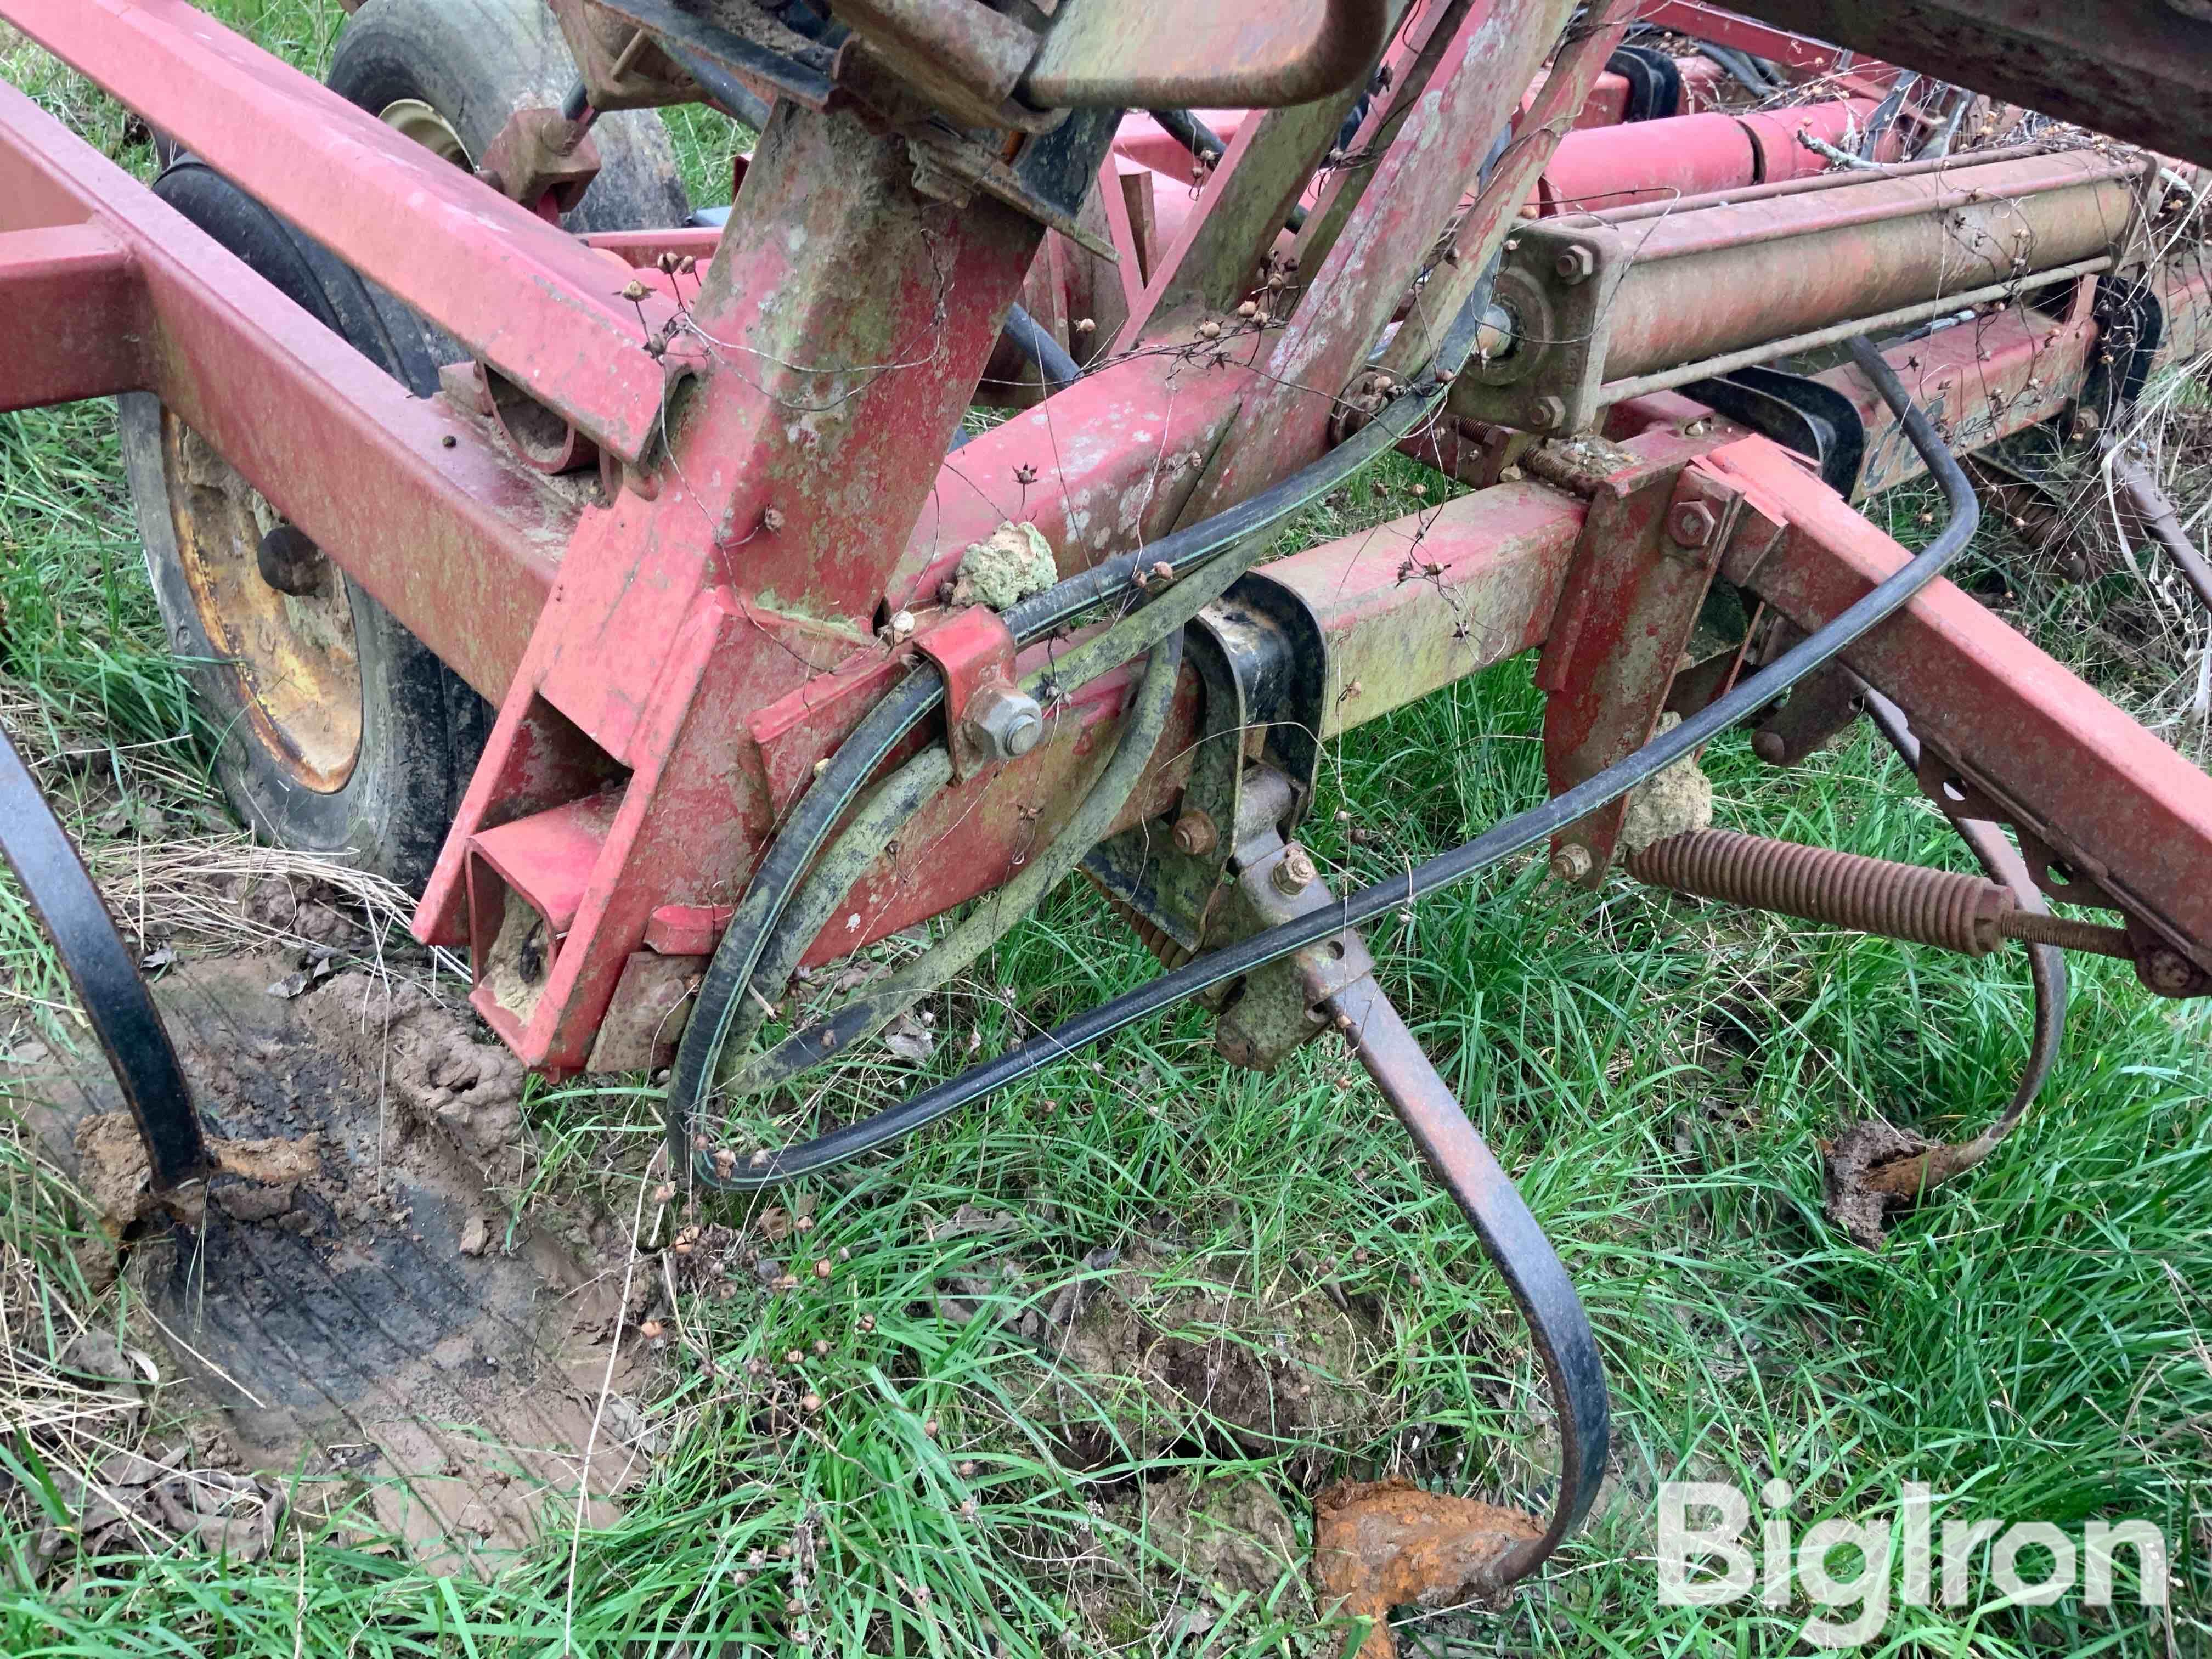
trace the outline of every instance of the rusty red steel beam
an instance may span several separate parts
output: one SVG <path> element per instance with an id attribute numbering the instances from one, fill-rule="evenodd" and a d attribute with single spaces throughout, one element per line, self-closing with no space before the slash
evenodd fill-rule
<path id="1" fill-rule="evenodd" d="M 1800 82 L 1835 76 L 1855 92 L 1879 94 L 1894 82 L 1899 70 L 1880 58 L 1853 59 L 1849 53 L 1812 35 L 1764 24 L 1741 13 L 1753 9 L 1727 9 L 1697 0 L 1639 0 L 1638 19 L 1717 45 L 1735 48 L 1781 65 Z"/>
<path id="2" fill-rule="evenodd" d="M 1843 654 L 1849 666 L 1905 709 L 1923 741 L 2070 863 L 2154 925 L 2162 943 L 2208 975 L 2212 967 L 2212 778 L 1948 581 L 1939 580 Z M 1729 559 L 1722 573 L 1753 591 L 1808 632 L 1840 613 L 1911 556 L 1774 445 L 1748 440 L 1713 452 L 1695 465 L 1706 476 L 1743 494 L 1765 517 L 1788 527 L 1761 557 Z"/>
<path id="3" fill-rule="evenodd" d="M 60 266 L 85 276 L 84 284 L 57 294 L 47 257 L 0 269 L 0 287 L 21 324 L 63 328 L 59 339 L 26 339 L 0 359 L 0 406 L 140 390 L 155 394 L 474 687 L 495 697 L 505 689 L 549 591 L 576 509 L 441 405 L 414 398 L 214 240 L 10 87 L 0 84 L 0 206 L 15 246 L 75 248 Z M 23 216 L 51 215 L 49 228 L 27 228 Z M 124 250 L 121 268 L 101 250 Z"/>
<path id="4" fill-rule="evenodd" d="M 209 18 L 184 0 L 6 0 L 0 15 L 354 268 L 392 290 L 611 453 L 635 465 L 659 437 L 666 387 L 662 364 L 639 349 L 647 327 L 657 326 L 672 309 L 657 295 L 639 310 L 622 296 L 623 269 Z"/>
<path id="5" fill-rule="evenodd" d="M 1297 300 L 1289 322 L 1266 359 L 1263 386 L 1243 404 L 1185 513 L 1194 519 L 1246 497 L 1291 474 L 1305 450 L 1322 442 L 1345 391 L 1413 283 L 1497 139 L 1515 119 L 1519 94 L 1567 20 L 1571 8 L 1561 0 L 1477 0 L 1391 147 L 1361 183 L 1362 192 Z M 1519 123 L 1508 153 L 1482 196 L 1493 206 L 1469 210 L 1460 226 L 1457 258 L 1486 266 L 1519 203 L 1555 149 L 1626 25 L 1599 14 L 1590 29 L 1564 48 L 1534 108 Z M 1455 307 L 1446 299 L 1439 314 L 1408 323 L 1401 336 L 1442 327 Z M 1317 235 L 1327 217 L 1317 210 L 1305 234 Z"/>
<path id="6" fill-rule="evenodd" d="M 1583 524 L 1585 504 L 1572 496 L 1530 483 L 1473 494 L 1258 567 L 1257 574 L 1287 587 L 1315 615 L 1329 642 L 1331 681 L 1322 737 L 1334 736 L 1542 642 Z M 1049 833 L 1052 820 L 1036 817 L 1036 803 L 1062 799 L 1118 728 L 1127 679 L 1121 670 L 1079 690 L 1036 751 L 939 796 L 900 834 L 898 856 L 878 862 L 808 954 L 809 962 L 828 961 L 988 891 L 1012 874 Z M 1141 783 L 1114 827 L 1116 831 L 1170 811 L 1186 777 L 1203 709 L 1194 675 L 1186 686 Z M 1057 646 L 1033 647 L 1022 659 L 1023 672 L 1048 662 Z"/>
<path id="7" fill-rule="evenodd" d="M 779 102 L 690 315 L 708 356 L 673 433 L 668 474 L 650 500 L 631 490 L 580 525 L 415 919 L 418 937 L 472 945 L 480 971 L 475 1006 L 525 1060 L 558 1070 L 581 1066 L 622 974 L 661 913 L 731 902 L 773 829 L 776 810 L 746 716 L 877 647 L 874 616 L 925 514 L 944 453 L 1043 234 L 1037 222 L 988 199 L 960 208 L 918 195 L 904 145 L 847 117 Z M 556 953 L 523 992 L 498 975 L 481 872 L 497 866 L 519 900 L 573 913 Z M 499 855 L 533 813 L 563 814 L 545 843 L 571 849 L 540 872 Z M 586 823 L 578 805 L 619 767 L 619 804 Z M 589 850 L 588 876 L 574 882 L 576 848 Z"/>
<path id="8" fill-rule="evenodd" d="M 1274 107 L 1310 103 L 1356 84 L 1376 60 L 1396 14 L 1389 0 L 1312 0 L 1261 7 L 1193 8 L 1178 0 L 1121 0 L 1113 6 L 1076 7 L 1055 21 L 1023 81 L 1024 94 L 1042 108 L 1109 106 L 1182 107 L 1208 104 Z"/>
<path id="9" fill-rule="evenodd" d="M 0 410 L 15 410 L 80 400 L 137 389 L 143 380 L 144 291 L 128 244 L 95 223 L 76 222 L 0 231 L 0 307 L 9 318 L 9 356 L 0 379 Z M 0 179 L 9 176 L 8 159 L 0 155 Z"/>

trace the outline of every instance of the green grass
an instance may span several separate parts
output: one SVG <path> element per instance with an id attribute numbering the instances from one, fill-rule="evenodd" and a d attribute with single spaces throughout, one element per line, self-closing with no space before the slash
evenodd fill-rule
<path id="1" fill-rule="evenodd" d="M 431 1577 L 343 1525 L 297 1524 L 270 1562 L 218 1567 L 185 1550 L 112 1555 L 62 1578 L 38 1570 L 35 1480 L 0 1498 L 0 1650 L 11 1655 L 715 1655 L 792 1650 L 799 1628 L 819 1653 L 1335 1655 L 1349 1632 L 1317 1625 L 1299 1573 L 1230 1604 L 1177 1572 L 1137 1496 L 1172 1473 L 1266 1482 L 1304 1529 L 1306 1492 L 1331 1476 L 1403 1471 L 1448 1489 L 1540 1501 L 1548 1419 L 1524 1332 L 1467 1231 L 1343 1049 L 1316 1043 L 1267 1079 L 1223 1067 L 1204 1019 L 1188 1009 L 1133 1030 L 843 1177 L 817 1182 L 804 1252 L 833 1265 L 796 1291 L 684 1297 L 647 1408 L 668 1443 L 617 1523 L 550 1541 L 493 1581 Z M 1601 1337 L 1614 1387 L 1616 1466 L 1600 1516 L 1542 1577 L 1502 1605 L 1424 1620 L 1400 1634 L 1449 1652 L 1735 1655 L 1797 1653 L 1805 1607 L 1662 1607 L 1652 1565 L 1655 1484 L 1668 1477 L 1790 1482 L 1797 1522 L 1887 1515 L 1908 1479 L 1934 1488 L 1937 1517 L 2154 1521 L 2176 1550 L 2171 1622 L 2119 1605 L 1897 1609 L 1875 1652 L 1920 1656 L 2207 1653 L 2212 1412 L 2212 1141 L 2204 1011 L 2148 999 L 2117 963 L 2078 963 L 2073 1028 L 2045 1101 L 1984 1167 L 1863 1253 L 1821 1218 L 1819 1140 L 1875 1113 L 1943 1136 L 1971 1132 L 2006 1096 L 2027 1040 L 2026 975 L 2011 956 L 1979 963 L 1656 898 L 1619 882 L 1595 897 L 1563 893 L 1526 863 L 1426 902 L 1375 939 L 1387 982 L 1560 1249 Z M 1239 1447 L 1215 1431 L 1080 1465 L 1057 1449 L 1032 1401 L 1034 1359 L 1003 1323 L 945 1318 L 938 1303 L 955 1274 L 992 1280 L 981 1301 L 1012 1312 L 1105 1245 L 1174 1275 L 1233 1267 L 1250 1316 L 1221 1340 L 1267 1342 L 1266 1297 L 1334 1279 L 1373 1319 L 1375 1423 L 1355 1436 Z M 133 790 L 181 811 L 210 800 L 199 743 L 146 596 L 106 411 L 91 407 L 0 421 L 0 659 L 12 725 L 29 746 L 89 751 L 43 774 L 81 828 Z M 1363 730 L 1329 754 L 1310 836 L 1340 890 L 1442 849 L 1541 797 L 1540 696 L 1516 661 Z M 1708 754 L 1727 824 L 1966 869 L 1948 828 L 1865 734 L 1784 775 L 1725 741 Z M 1085 890 L 1063 890 L 934 1005 L 944 1052 L 998 1047 L 1144 980 L 1150 964 Z M 0 1313 L 17 1348 L 50 1354 L 83 1322 L 127 1321 L 127 1290 L 94 1295 L 71 1248 L 85 1224 L 19 1137 L 0 1141 Z M 574 1087 L 541 1091 L 532 1109 L 539 1161 L 513 1200 L 526 1228 L 547 1194 L 592 1190 L 627 1224 L 658 1127 L 651 1098 Z M 2125 592 L 2041 583 L 1995 538 L 1969 580 L 2005 571 L 2039 639 L 2092 668 Z M 1405 512 L 1436 479 L 1395 459 L 1298 526 L 1308 540 Z M 329 49 L 334 7 L 214 7 L 310 66 Z M 127 160 L 120 120 L 59 77 L 40 90 Z M 51 975 L 11 893 L 0 908 L 0 959 Z M 1016 1218 L 1008 1231 L 928 1238 L 965 1204 Z M 678 130 L 702 183 L 726 163 L 696 113 Z M 0 1421 L 0 1470 L 34 1475 L 35 1450 Z M 1162 1623 L 1197 1607 L 1222 1614 L 1208 1636 L 1174 1641 Z"/>

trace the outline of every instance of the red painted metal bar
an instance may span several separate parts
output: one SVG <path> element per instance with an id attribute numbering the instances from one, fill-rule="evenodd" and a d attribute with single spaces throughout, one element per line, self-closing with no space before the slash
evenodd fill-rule
<path id="1" fill-rule="evenodd" d="M 658 295 L 646 301 L 647 325 L 621 294 L 627 271 L 216 22 L 184 0 L 8 0 L 8 20 L 358 270 L 407 299 L 465 346 L 619 457 L 635 464 L 659 436 L 665 393 L 663 366 L 640 349 L 646 328 L 663 321 L 671 308 Z"/>
<path id="2" fill-rule="evenodd" d="M 549 589 L 575 508 L 440 406 L 413 398 L 216 242 L 11 88 L 0 84 L 0 206 L 16 234 L 52 243 L 55 232 L 21 229 L 21 215 L 37 211 L 69 228 L 81 255 L 98 239 L 129 252 L 124 271 L 101 254 L 91 258 L 97 278 L 74 294 L 82 313 L 64 323 L 84 347 L 76 386 L 45 346 L 13 347 L 0 365 L 0 403 L 9 406 L 137 388 L 154 392 L 473 686 L 497 696 L 510 678 Z"/>
<path id="3" fill-rule="evenodd" d="M 67 223 L 0 232 L 0 308 L 9 319 L 9 358 L 0 377 L 0 410 L 21 409 L 79 400 L 135 389 L 143 382 L 144 292 L 128 245 L 94 223 Z M 9 172 L 6 158 L 0 157 L 0 179 Z"/>
<path id="4" fill-rule="evenodd" d="M 1037 222 L 984 198 L 961 208 L 918 196 L 906 147 L 846 116 L 811 112 L 787 100 L 778 104 L 689 319 L 708 358 L 673 435 L 668 476 L 653 500 L 630 492 L 582 523 L 416 917 L 420 937 L 473 945 L 478 1011 L 526 1060 L 561 1071 L 583 1065 L 620 976 L 659 909 L 730 902 L 774 824 L 775 807 L 745 716 L 874 647 L 873 615 L 927 507 L 939 461 L 1042 235 Z M 512 899 L 546 916 L 556 903 L 574 914 L 542 975 L 518 991 L 497 955 Z M 540 872 L 502 859 L 517 824 L 538 812 L 562 813 L 562 831 L 542 844 L 570 849 Z M 581 823 L 580 804 L 620 767 L 619 804 Z"/>
<path id="5" fill-rule="evenodd" d="M 1586 507 L 1578 499 L 1534 483 L 1484 490 L 1261 566 L 1258 574 L 1290 589 L 1313 611 L 1329 642 L 1330 684 L 1325 738 L 1367 721 L 1542 641 L 1581 532 Z M 937 799 L 901 834 L 897 858 L 879 862 L 855 890 L 853 902 L 816 943 L 807 960 L 827 961 L 986 892 L 1013 873 L 1049 831 L 1051 818 L 1038 819 L 1036 804 L 1060 801 L 1117 731 L 1127 684 L 1119 671 L 1078 690 L 1072 703 L 1056 712 L 1049 738 L 1029 755 Z M 1170 811 L 1187 773 L 1202 709 L 1193 678 L 1157 746 L 1151 768 L 1115 827 L 1118 830 Z M 1022 672 L 1042 665 L 1058 645 L 1027 653 Z"/>
<path id="6" fill-rule="evenodd" d="M 1519 101 L 1504 88 L 1522 86 L 1565 21 L 1568 8 L 1555 0 L 1496 0 L 1474 8 L 1396 142 L 1377 166 L 1266 362 L 1264 387 L 1246 403 L 1187 512 L 1197 515 L 1238 501 L 1291 473 L 1302 453 L 1322 441 L 1340 398 L 1393 316 L 1500 134 L 1512 123 Z M 1481 269 L 1503 239 L 1511 207 L 1517 204 L 1565 132 L 1570 112 L 1579 108 L 1625 24 L 1599 15 L 1595 27 L 1565 49 L 1534 108 L 1517 125 L 1510 154 L 1483 194 L 1496 204 L 1492 224 L 1479 209 L 1464 216 L 1458 258 Z M 1441 315 L 1407 325 L 1413 335 L 1442 325 Z M 1462 72 L 1462 65 L 1483 64 L 1484 73 Z"/>
<path id="7" fill-rule="evenodd" d="M 1938 580 L 1844 655 L 1848 665 L 1909 713 L 1915 732 L 2074 865 L 2142 915 L 2159 919 L 2166 941 L 2206 973 L 2212 965 L 2212 779 L 1952 584 Z M 1708 476 L 1735 489 L 1788 531 L 1753 568 L 1729 571 L 1807 631 L 1838 615 L 1910 556 L 1774 445 L 1751 440 L 1718 450 L 1696 464 Z"/>
<path id="8" fill-rule="evenodd" d="M 1746 52 L 1784 66 L 1798 81 L 1838 76 L 1859 84 L 1852 89 L 1879 93 L 1894 82 L 1898 70 L 1875 58 L 1849 61 L 1849 55 L 1816 38 L 1772 27 L 1700 0 L 1643 0 L 1638 8 L 1638 19 L 1706 41 Z"/>
<path id="9" fill-rule="evenodd" d="M 1747 115 L 1711 112 L 1569 133 L 1540 181 L 1535 198 L 1544 216 L 1583 210 L 1602 211 L 1644 202 L 1679 201 L 1701 194 L 1820 173 L 1829 163 L 1796 137 L 1801 131 L 1827 143 L 1840 144 L 1855 125 L 1863 125 L 1875 106 L 1870 100 L 1839 99 L 1776 112 Z"/>

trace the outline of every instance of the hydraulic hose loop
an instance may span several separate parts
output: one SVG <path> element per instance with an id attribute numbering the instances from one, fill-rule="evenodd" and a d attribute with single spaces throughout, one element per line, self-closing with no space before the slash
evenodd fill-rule
<path id="1" fill-rule="evenodd" d="M 1133 695 L 1113 754 L 1075 811 L 1050 845 L 1004 885 L 981 898 L 975 908 L 943 939 L 877 984 L 866 988 L 819 1023 L 792 1033 L 773 1049 L 754 1056 L 726 1080 L 722 1092 L 744 1097 L 777 1086 L 873 1033 L 972 963 L 1043 899 L 1107 832 L 1140 782 L 1171 712 L 1185 643 L 1180 625 L 1156 642 L 1146 659 L 1144 684 Z M 791 927 L 780 923 L 778 944 L 791 954 L 802 953 L 819 931 L 811 915 Z M 842 860 L 823 886 L 833 908 L 848 890 L 854 860 Z M 787 914 L 786 922 L 808 910 L 817 881 L 813 880 Z"/>
<path id="2" fill-rule="evenodd" d="M 872 709 L 808 787 L 757 869 L 704 974 L 671 1073 L 665 1113 L 672 1156 L 700 1179 L 712 1181 L 693 1157 L 696 1116 L 775 925 L 844 812 L 889 755 L 941 704 L 945 686 L 933 668 L 913 672 Z M 1139 590 L 1139 574 L 1165 563 L 1176 581 L 1226 555 L 1239 573 L 1265 549 L 1264 533 L 1334 489 L 1437 412 L 1473 348 L 1491 296 L 1488 283 L 1480 284 L 1442 336 L 1431 376 L 1419 391 L 1400 394 L 1355 436 L 1281 483 L 1207 520 L 1072 577 L 1006 613 L 1017 643 L 1029 644 L 1103 604 Z"/>
<path id="3" fill-rule="evenodd" d="M 835 1165 L 901 1139 L 975 1099 L 1004 1087 L 1174 1004 L 1343 930 L 1366 923 L 1510 857 L 1613 801 L 1779 697 L 1903 607 L 1959 556 L 1979 524 L 1979 509 L 1964 471 L 1881 357 L 1863 338 L 1849 343 L 1853 356 L 1893 411 L 1946 498 L 1951 518 L 1924 550 L 1778 659 L 1632 755 L 1542 805 L 1507 819 L 1462 847 L 1349 896 L 1342 903 L 1276 927 L 1203 956 L 893 1108 L 740 1171 L 735 1185 L 747 1188 L 770 1186 Z"/>
<path id="4" fill-rule="evenodd" d="M 780 1001 L 796 966 L 861 873 L 920 808 L 951 780 L 950 762 L 944 750 L 933 747 L 908 763 L 868 804 L 810 874 L 804 887 L 774 922 L 755 970 L 752 992 L 738 1012 L 723 1053 L 742 1053 L 763 1023 L 768 1006 Z M 1050 706 L 1056 690 L 1080 685 L 1175 635 L 1237 580 L 1243 562 L 1234 556 L 1198 573 L 1024 678 L 1024 689 Z M 724 1092 L 745 1097 L 788 1075 L 795 1062 L 794 1036 L 775 1050 L 781 1063 L 758 1056 L 734 1077 L 726 1061 L 717 1073 Z M 805 1056 L 810 1065 L 827 1060 L 893 1016 L 890 1012 L 865 1027 L 842 1013 L 829 1024 L 832 1047 L 814 1048 Z M 1048 863 L 1096 814 L 1088 798 L 1043 860 Z M 1101 839 L 1136 781 L 1133 775 L 1091 839 Z M 1037 864 L 1019 878 L 1025 891 L 1037 884 Z M 1073 848 L 1070 867 L 1087 848 Z M 879 1003 L 888 987 L 870 996 Z M 1036 888 L 1036 899 L 1053 884 Z"/>

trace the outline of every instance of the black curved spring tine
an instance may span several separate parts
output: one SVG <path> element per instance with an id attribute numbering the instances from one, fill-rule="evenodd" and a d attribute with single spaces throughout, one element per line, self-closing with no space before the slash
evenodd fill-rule
<path id="1" fill-rule="evenodd" d="M 13 744 L 0 732 L 0 850 L 49 938 L 105 1052 L 149 1155 L 153 1191 L 163 1194 L 204 1177 L 210 1169 L 198 1112 L 158 1011 L 85 866 Z"/>
<path id="2" fill-rule="evenodd" d="M 1545 1369 L 1561 1430 L 1560 1482 L 1549 1522 L 1541 1536 L 1505 1552 L 1484 1588 L 1499 1589 L 1534 1571 L 1585 1516 L 1606 1471 L 1610 1409 L 1603 1365 L 1589 1322 L 1562 1264 L 1533 1215 L 1401 1017 L 1370 975 L 1328 998 L 1325 1004 L 1440 1180 L 1466 1213 L 1528 1325 Z"/>

